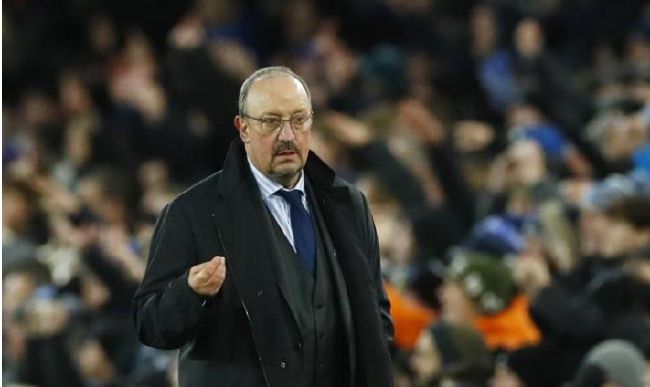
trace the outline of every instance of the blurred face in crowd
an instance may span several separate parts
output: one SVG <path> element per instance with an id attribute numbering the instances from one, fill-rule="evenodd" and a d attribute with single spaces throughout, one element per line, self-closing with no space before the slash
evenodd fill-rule
<path id="1" fill-rule="evenodd" d="M 138 179 L 141 186 L 144 191 L 165 191 L 169 184 L 169 174 L 167 166 L 162 160 L 153 160 L 142 163 L 138 172 Z"/>
<path id="2" fill-rule="evenodd" d="M 26 302 L 33 293 L 37 286 L 36 280 L 28 274 L 23 272 L 15 272 L 6 275 L 3 281 L 3 286 L 2 307 L 3 311 L 8 318 L 13 318 L 13 313 Z"/>
<path id="3" fill-rule="evenodd" d="M 268 177 L 286 187 L 293 187 L 298 180 L 301 172 L 306 162 L 310 145 L 312 119 L 311 118 L 311 102 L 307 93 L 301 82 L 288 74 L 280 73 L 267 75 L 255 81 L 250 87 L 247 98 L 245 115 L 235 117 L 235 125 L 239 131 L 240 137 L 245 144 L 246 151 L 253 165 Z M 268 132 L 269 123 L 273 120 L 285 120 L 277 130 Z M 295 120 L 303 121 L 301 130 L 296 130 Z"/>
<path id="4" fill-rule="evenodd" d="M 288 3 L 285 9 L 285 17 L 288 23 L 283 23 L 283 26 L 286 30 L 288 40 L 294 44 L 298 44 L 306 41 L 312 36 L 317 24 L 318 16 L 312 2 L 300 0 L 295 0 Z"/>
<path id="5" fill-rule="evenodd" d="M 446 280 L 440 291 L 441 308 L 442 318 L 446 321 L 454 323 L 465 324 L 469 321 L 473 321 L 479 314 L 471 299 L 466 295 L 462 287 L 457 282 L 450 280 Z"/>
<path id="6" fill-rule="evenodd" d="M 543 117 L 541 113 L 535 106 L 527 104 L 521 104 L 519 105 L 515 105 L 510 108 L 508 112 L 507 118 L 508 124 L 510 128 L 519 127 L 524 127 L 536 124 L 543 122 Z"/>
<path id="7" fill-rule="evenodd" d="M 90 92 L 87 87 L 82 81 L 79 75 L 74 73 L 63 75 L 59 87 L 60 98 L 64 109 L 68 114 L 79 114 L 88 111 L 92 106 L 92 101 L 90 96 Z"/>
<path id="8" fill-rule="evenodd" d="M 621 219 L 611 218 L 608 217 L 606 221 L 607 225 L 606 227 L 607 231 L 602 233 L 602 254 L 606 257 L 615 257 L 633 254 L 650 243 L 650 230 L 642 228 L 638 228 L 631 224 Z"/>
<path id="9" fill-rule="evenodd" d="M 90 131 L 85 130 L 73 129 L 69 128 L 65 133 L 65 143 L 66 155 L 73 164 L 78 166 L 82 166 L 90 160 L 92 149 L 90 135 Z"/>
<path id="10" fill-rule="evenodd" d="M 374 206 L 372 208 L 379 240 L 382 256 L 391 260 L 391 262 L 407 266 L 412 255 L 413 243 L 413 238 L 410 225 L 405 220 L 400 218 L 396 210 L 392 208 L 388 208 L 380 206 Z"/>
<path id="11" fill-rule="evenodd" d="M 77 360 L 81 374 L 87 379 L 92 380 L 108 381 L 113 377 L 114 371 L 113 367 L 108 356 L 97 340 L 90 339 L 82 344 L 77 353 Z"/>
<path id="12" fill-rule="evenodd" d="M 520 140 L 511 144 L 507 151 L 506 158 L 506 179 L 508 187 L 525 186 L 529 186 L 538 183 L 544 179 L 547 174 L 545 156 L 541 148 L 537 142 L 526 140 Z"/>
<path id="13" fill-rule="evenodd" d="M 580 221 L 580 250 L 582 255 L 600 255 L 602 251 L 604 239 L 604 235 L 607 234 L 607 223 L 605 215 L 600 211 L 593 209 L 586 208 L 581 212 Z"/>
<path id="14" fill-rule="evenodd" d="M 440 372 L 442 365 L 441 357 L 435 345 L 430 331 L 428 329 L 423 331 L 419 338 L 411 358 L 411 366 L 416 376 L 418 386 L 424 386 L 429 384 Z"/>
<path id="15" fill-rule="evenodd" d="M 27 228 L 32 210 L 29 203 L 22 193 L 15 189 L 5 188 L 4 194 L 2 198 L 3 222 L 3 227 L 8 229 L 3 231 L 11 231 L 18 234 L 24 232 Z"/>
<path id="16" fill-rule="evenodd" d="M 473 46 L 474 52 L 479 55 L 482 56 L 487 54 L 494 49 L 497 39 L 497 24 L 495 19 L 493 10 L 488 7 L 479 5 L 475 7 L 472 13 L 472 22 L 471 26 L 472 30 Z"/>
<path id="17" fill-rule="evenodd" d="M 644 117 L 640 114 L 628 116 L 621 116 L 615 119 L 607 126 L 603 141 L 603 151 L 606 157 L 611 160 L 618 160 L 628 158 L 641 146 L 647 143 L 648 139 L 648 128 Z"/>
<path id="18" fill-rule="evenodd" d="M 542 29 L 539 23 L 533 19 L 526 19 L 518 23 L 515 34 L 515 44 L 519 54 L 527 58 L 534 58 L 542 51 L 544 43 L 544 37 Z"/>

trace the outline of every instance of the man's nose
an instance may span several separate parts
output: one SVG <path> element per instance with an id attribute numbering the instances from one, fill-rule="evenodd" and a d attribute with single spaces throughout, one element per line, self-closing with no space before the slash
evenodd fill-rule
<path id="1" fill-rule="evenodd" d="M 290 141 L 295 139 L 295 134 L 290 122 L 291 121 L 282 121 L 279 134 L 278 139 L 282 141 Z"/>

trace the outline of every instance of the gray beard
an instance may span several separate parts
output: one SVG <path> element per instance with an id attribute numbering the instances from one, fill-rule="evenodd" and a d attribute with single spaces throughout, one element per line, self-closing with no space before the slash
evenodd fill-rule
<path id="1" fill-rule="evenodd" d="M 303 167 L 301 167 L 292 171 L 281 172 L 269 171 L 269 177 L 273 180 L 286 187 L 290 181 L 295 177 L 298 176 L 303 169 Z"/>

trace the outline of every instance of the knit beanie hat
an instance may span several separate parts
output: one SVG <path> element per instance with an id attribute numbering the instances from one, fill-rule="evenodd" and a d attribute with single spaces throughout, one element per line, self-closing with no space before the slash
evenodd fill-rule
<path id="1" fill-rule="evenodd" d="M 508 306 L 516 293 L 516 286 L 510 269 L 497 258 L 482 255 L 464 250 L 458 250 L 453 253 L 449 271 L 450 278 L 459 284 L 466 294 L 475 304 L 482 315 L 489 315 L 498 313 Z"/>
<path id="2" fill-rule="evenodd" d="M 435 346 L 440 354 L 442 366 L 441 374 L 457 378 L 480 378 L 489 376 L 491 369 L 491 355 L 482 337 L 477 331 L 470 327 L 458 324 L 449 323 L 441 320 L 434 324 L 429 328 Z"/>
<path id="3" fill-rule="evenodd" d="M 622 387 L 644 387 L 645 360 L 642 354 L 634 345 L 622 340 L 606 340 L 594 347 L 587 355 L 579 372 L 589 367 L 598 366 L 603 372 L 606 380 L 615 382 Z"/>
<path id="4" fill-rule="evenodd" d="M 522 233 L 515 220 L 510 217 L 493 215 L 487 217 L 474 227 L 469 236 L 462 241 L 463 246 L 475 252 L 501 256 L 509 254 L 517 254 L 523 250 L 525 246 L 525 241 Z"/>

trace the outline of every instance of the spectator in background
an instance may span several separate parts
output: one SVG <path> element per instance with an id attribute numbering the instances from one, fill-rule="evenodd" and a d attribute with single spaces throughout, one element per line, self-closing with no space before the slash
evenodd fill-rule
<path id="1" fill-rule="evenodd" d="M 641 352 L 632 345 L 624 341 L 612 340 L 606 340 L 594 347 L 586 356 L 571 386 L 575 387 L 604 386 L 612 384 L 622 387 L 641 387 L 645 385 L 644 381 L 646 377 L 646 362 Z"/>
<path id="2" fill-rule="evenodd" d="M 9 267 L 13 264 L 17 264 L 34 259 L 39 241 L 34 240 L 33 228 L 37 210 L 34 205 L 32 197 L 32 192 L 21 184 L 5 184 L 2 200 L 3 204 L 3 234 L 2 253 L 3 257 L 2 264 L 4 268 Z"/>
<path id="3" fill-rule="evenodd" d="M 470 252 L 458 252 L 453 255 L 447 279 L 441 290 L 440 298 L 442 303 L 441 314 L 442 320 L 457 324 L 470 323 L 480 332 L 489 348 L 493 350 L 500 349 L 512 350 L 536 343 L 540 340 L 540 333 L 528 314 L 528 301 L 525 296 L 519 294 L 509 269 L 495 257 L 490 257 Z"/>
<path id="4" fill-rule="evenodd" d="M 645 223 L 645 209 L 648 205 L 648 197 L 629 196 L 621 198 L 608 205 L 603 221 L 603 244 L 598 258 L 584 259 L 575 268 L 554 277 L 550 275 L 548 262 L 537 259 L 535 267 L 529 263 L 527 269 L 527 283 L 538 288 L 532 294 L 531 314 L 542 332 L 543 338 L 539 345 L 515 351 L 507 363 L 528 385 L 540 385 L 555 384 L 570 377 L 585 353 L 594 343 L 607 338 L 620 338 L 634 342 L 642 351 L 647 351 L 647 337 L 650 332 L 644 320 L 647 313 L 642 299 L 647 282 L 640 277 L 631 275 L 624 268 L 631 257 L 642 252 L 647 246 L 647 239 Z M 541 358 L 557 359 L 542 365 L 532 365 Z"/>
<path id="5" fill-rule="evenodd" d="M 420 334 L 425 328 L 431 324 L 435 317 L 435 313 L 429 308 L 423 305 L 416 299 L 403 295 L 396 289 L 390 285 L 386 285 L 387 296 L 391 304 L 391 315 L 393 319 L 395 327 L 395 346 L 408 352 L 412 351 L 415 347 Z"/>
<path id="6" fill-rule="evenodd" d="M 440 321 L 425 329 L 419 339 L 411 360 L 416 377 L 416 386 L 485 386 L 492 373 L 492 356 L 485 344 L 481 335 L 472 328 L 459 324 Z"/>
<path id="7" fill-rule="evenodd" d="M 8 375 L 3 375 L 3 382 L 12 382 L 16 380 L 35 385 L 60 386 L 82 386 L 82 381 L 76 370 L 72 357 L 66 348 L 65 333 L 69 325 L 70 313 L 60 300 L 53 299 L 53 289 L 48 283 L 50 279 L 47 267 L 33 261 L 19 264 L 5 270 L 3 276 L 3 337 L 6 341 L 8 351 L 3 357 L 3 367 Z"/>

